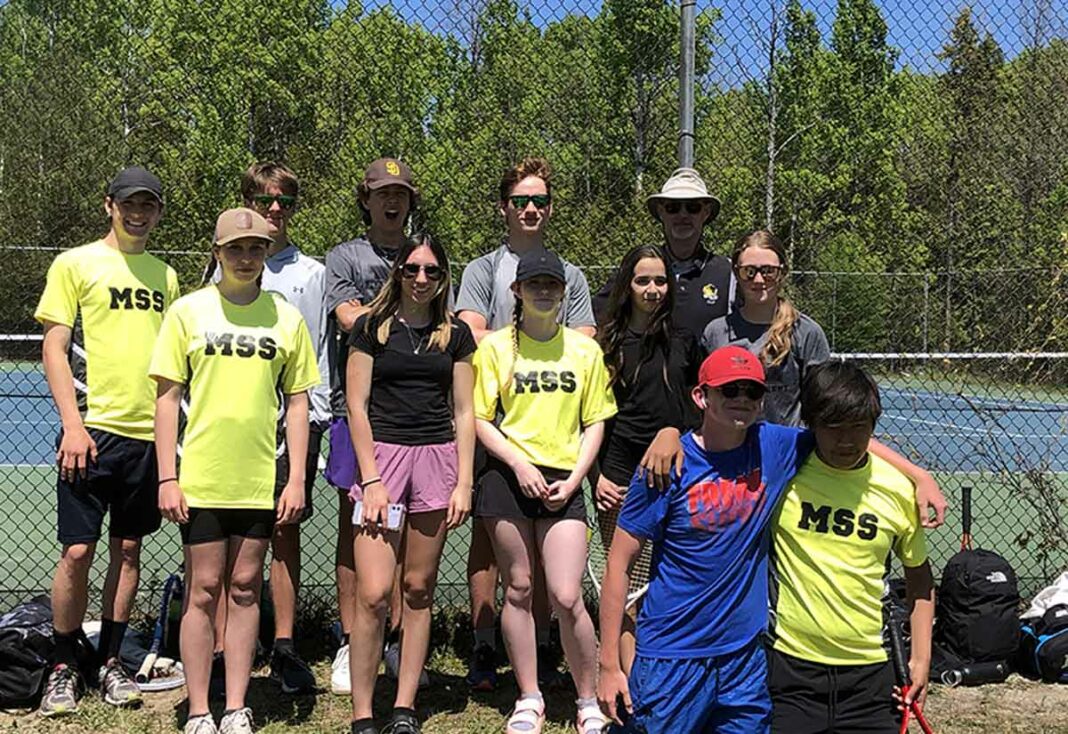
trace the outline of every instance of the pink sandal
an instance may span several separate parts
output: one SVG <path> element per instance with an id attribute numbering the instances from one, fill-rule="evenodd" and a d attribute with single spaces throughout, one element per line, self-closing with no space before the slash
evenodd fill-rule
<path id="1" fill-rule="evenodd" d="M 541 734 L 545 718 L 544 713 L 544 701 L 531 697 L 524 697 L 517 700 L 512 713 L 507 722 L 506 734 Z"/>
<path id="2" fill-rule="evenodd" d="M 577 712 L 576 727 L 579 734 L 601 734 L 609 722 L 598 705 L 594 704 L 580 704 Z"/>

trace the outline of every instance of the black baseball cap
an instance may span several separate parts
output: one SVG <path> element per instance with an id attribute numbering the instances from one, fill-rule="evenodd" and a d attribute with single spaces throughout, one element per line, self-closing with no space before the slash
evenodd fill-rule
<path id="1" fill-rule="evenodd" d="M 161 203 L 163 202 L 162 187 L 160 179 L 146 169 L 140 166 L 132 166 L 124 169 L 115 176 L 110 183 L 106 195 L 117 201 L 124 201 L 139 192 L 146 192 L 152 195 Z"/>
<path id="2" fill-rule="evenodd" d="M 566 283 L 564 267 L 560 258 L 554 253 L 545 249 L 538 249 L 526 253 L 521 256 L 517 266 L 515 282 L 520 283 L 538 276 L 547 275 L 555 278 L 562 283 Z"/>

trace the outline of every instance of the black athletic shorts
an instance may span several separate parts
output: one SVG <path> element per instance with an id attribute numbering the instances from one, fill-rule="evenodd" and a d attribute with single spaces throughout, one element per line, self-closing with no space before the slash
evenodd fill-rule
<path id="1" fill-rule="evenodd" d="M 772 734 L 814 734 L 828 732 L 835 734 L 898 734 L 900 719 L 896 704 L 893 699 L 894 673 L 890 662 L 850 666 L 826 665 L 802 660 L 769 648 L 768 655 L 768 683 L 773 705 Z"/>
<path id="2" fill-rule="evenodd" d="M 94 543 L 100 539 L 104 516 L 110 512 L 109 533 L 110 538 L 137 539 L 149 535 L 161 527 L 161 517 L 158 507 L 158 476 L 154 443 L 122 436 L 89 427 L 87 431 L 96 444 L 98 457 L 95 463 L 90 460 L 86 478 L 77 472 L 73 480 L 67 481 L 57 472 L 57 538 L 62 545 Z M 57 450 L 62 438 L 61 431 L 56 441 Z"/>
<path id="3" fill-rule="evenodd" d="M 193 545 L 224 540 L 234 536 L 255 539 L 267 539 L 272 536 L 276 515 L 274 510 L 254 509 L 209 508 L 189 508 L 189 522 L 179 525 L 183 545 Z"/>
<path id="4" fill-rule="evenodd" d="M 564 507 L 556 511 L 551 511 L 539 500 L 525 496 L 520 489 L 514 472 L 505 464 L 495 457 L 487 455 L 487 465 L 479 480 L 478 490 L 475 497 L 474 516 L 485 518 L 534 519 L 575 519 L 585 521 L 586 513 L 582 489 L 577 490 Z M 570 471 L 538 466 L 547 483 L 567 479 Z"/>
<path id="5" fill-rule="evenodd" d="M 613 434 L 605 443 L 600 453 L 599 460 L 601 474 L 615 484 L 625 487 L 629 485 L 648 447 L 638 442 L 631 441 Z"/>
<path id="6" fill-rule="evenodd" d="M 306 473 L 305 482 L 305 506 L 297 522 L 302 523 L 313 515 L 313 490 L 318 471 L 318 464 L 320 455 L 323 430 L 321 426 L 313 423 L 310 425 L 307 454 L 305 464 Z M 276 505 L 287 483 L 289 470 L 289 453 L 287 445 L 286 451 L 276 459 L 276 478 L 274 492 Z M 279 431 L 284 438 L 284 429 L 280 427 Z"/>

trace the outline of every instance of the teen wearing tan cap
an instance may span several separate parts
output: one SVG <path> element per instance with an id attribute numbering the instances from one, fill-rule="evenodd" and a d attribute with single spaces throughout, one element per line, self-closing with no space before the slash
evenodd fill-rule
<path id="1" fill-rule="evenodd" d="M 364 313 L 390 275 L 396 255 L 407 239 L 406 229 L 411 215 L 419 205 L 420 195 L 409 166 L 395 157 L 378 158 L 368 166 L 356 191 L 358 206 L 367 229 L 364 234 L 335 246 L 326 255 L 325 307 L 327 318 L 327 348 L 329 357 L 332 418 L 329 431 L 329 450 L 325 478 L 338 492 L 338 537 L 336 549 L 336 580 L 343 638 L 332 665 L 331 691 L 340 695 L 351 694 L 348 637 L 356 601 L 352 521 L 353 504 L 348 493 L 356 479 L 357 464 L 348 428 L 345 397 L 348 336 L 357 318 Z M 391 618 L 396 625 L 401 615 L 399 594 L 394 594 Z"/>
<path id="2" fill-rule="evenodd" d="M 165 317 L 148 372 L 158 383 L 155 425 L 157 458 L 160 470 L 160 510 L 166 519 L 180 524 L 186 572 L 186 601 L 181 624 L 181 648 L 189 699 L 187 734 L 211 734 L 217 730 L 207 706 L 214 640 L 213 619 L 225 589 L 228 619 L 225 627 L 226 707 L 218 732 L 241 734 L 252 731 L 252 715 L 245 703 L 259 623 L 259 606 L 264 558 L 275 523 L 293 523 L 299 518 L 305 503 L 305 462 L 290 462 L 288 481 L 275 506 L 275 435 L 281 390 L 287 410 L 286 441 L 292 453 L 302 457 L 308 448 L 308 390 L 319 382 L 315 354 L 305 321 L 298 310 L 277 295 L 261 290 L 260 279 L 272 239 L 265 219 L 251 209 L 231 209 L 218 217 L 213 252 L 222 273 L 220 281 L 178 300 Z M 190 408 L 184 437 L 181 473 L 177 469 L 178 409 L 187 384 Z"/>

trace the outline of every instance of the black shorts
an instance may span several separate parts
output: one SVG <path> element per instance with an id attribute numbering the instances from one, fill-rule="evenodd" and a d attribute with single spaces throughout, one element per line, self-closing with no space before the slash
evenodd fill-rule
<path id="1" fill-rule="evenodd" d="M 189 522 L 179 525 L 183 545 L 193 545 L 224 540 L 234 536 L 255 539 L 267 539 L 272 536 L 275 523 L 275 511 L 262 509 L 200 508 L 189 508 Z"/>
<path id="2" fill-rule="evenodd" d="M 313 515 L 313 490 L 318 471 L 318 464 L 320 455 L 323 430 L 322 426 L 312 423 L 309 430 L 308 446 L 305 467 L 305 506 L 297 522 L 302 523 Z M 287 483 L 289 470 L 289 453 L 287 444 L 286 451 L 276 459 L 276 478 L 274 490 L 274 496 L 276 505 Z M 284 429 L 279 429 L 284 438 Z"/>
<path id="3" fill-rule="evenodd" d="M 158 507 L 158 476 L 154 443 L 122 436 L 89 427 L 87 432 L 97 445 L 97 462 L 90 462 L 85 479 L 78 473 L 72 481 L 64 480 L 60 474 L 57 479 L 57 538 L 62 545 L 94 543 L 100 539 L 104 516 L 110 512 L 109 533 L 110 538 L 139 539 L 160 529 L 161 517 Z M 57 449 L 62 437 L 62 431 L 56 441 Z"/>
<path id="4" fill-rule="evenodd" d="M 601 449 L 599 457 L 600 473 L 615 484 L 625 487 L 629 485 L 649 445 L 633 441 L 612 434 Z"/>
<path id="5" fill-rule="evenodd" d="M 892 694 L 895 681 L 891 662 L 846 666 L 826 665 L 802 660 L 769 648 L 768 655 L 768 683 L 773 705 L 772 734 L 814 734 L 825 732 L 840 734 L 898 734 L 900 718 Z"/>
<path id="6" fill-rule="evenodd" d="M 488 456 L 486 468 L 480 477 L 475 498 L 474 516 L 485 518 L 536 519 L 575 519 L 585 521 L 586 512 L 582 489 L 577 490 L 564 507 L 556 511 L 551 511 L 539 500 L 526 497 L 520 489 L 514 472 L 496 457 Z M 570 475 L 569 471 L 539 466 L 541 472 L 548 483 L 566 479 Z"/>

